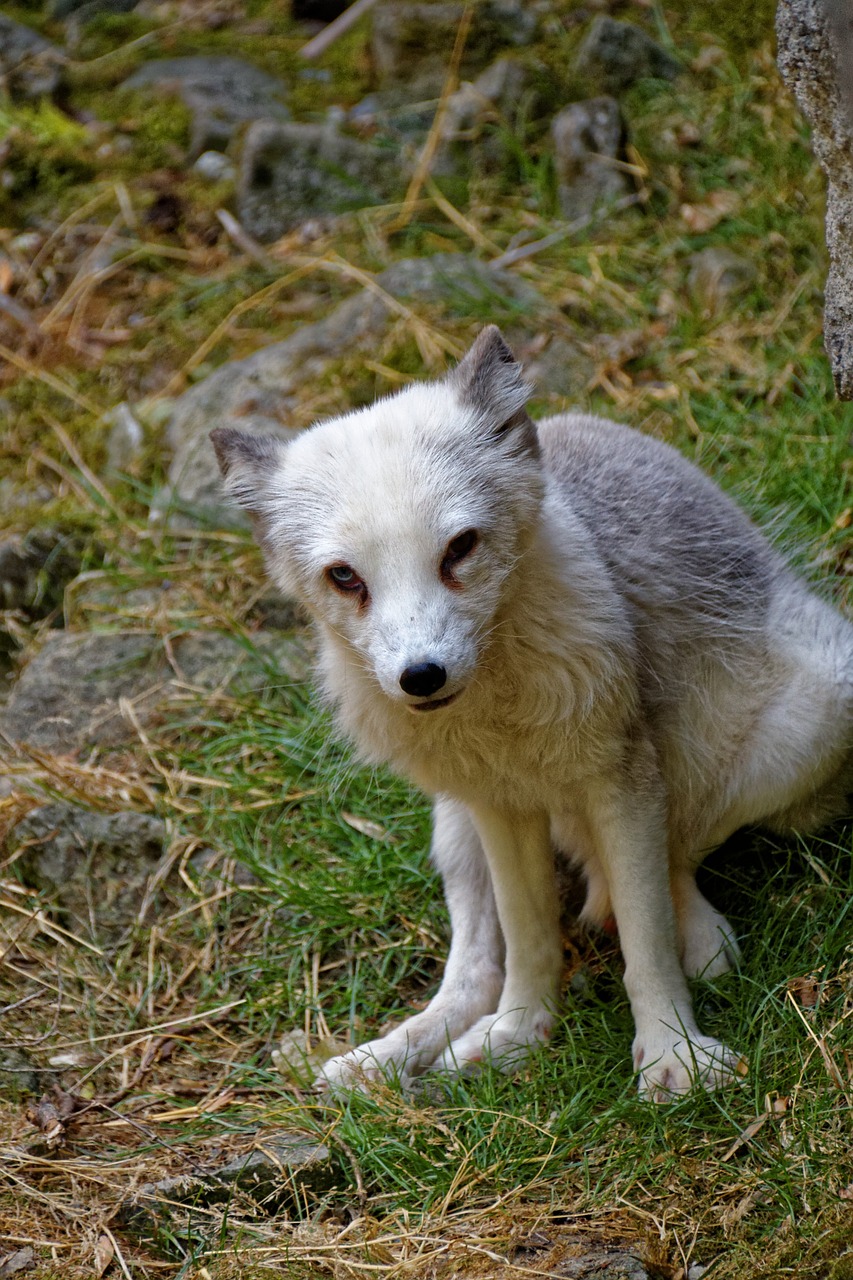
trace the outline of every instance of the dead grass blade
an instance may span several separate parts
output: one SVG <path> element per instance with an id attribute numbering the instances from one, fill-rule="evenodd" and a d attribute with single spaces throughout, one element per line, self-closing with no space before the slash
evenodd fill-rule
<path id="1" fill-rule="evenodd" d="M 380 299 L 389 310 L 403 319 L 411 326 L 412 332 L 424 362 L 431 367 L 438 363 L 443 353 L 458 359 L 462 353 L 462 346 L 419 316 L 412 310 L 380 286 L 373 275 L 349 262 L 334 252 L 322 261 L 323 269 L 340 273 L 358 282 Z"/>
<path id="2" fill-rule="evenodd" d="M 478 248 L 490 254 L 500 255 L 500 248 L 491 240 L 467 217 L 463 214 L 443 195 L 432 177 L 428 175 L 425 184 L 431 199 L 440 212 L 454 225 L 465 233 Z"/>
<path id="3" fill-rule="evenodd" d="M 824 1037 L 819 1037 L 808 1021 L 796 1000 L 794 993 L 789 989 L 786 993 L 786 997 L 802 1022 L 809 1037 L 819 1052 L 831 1082 L 843 1095 L 849 1108 L 853 1108 L 853 1102 L 850 1095 L 846 1092 L 844 1078 L 827 1045 Z"/>
<path id="4" fill-rule="evenodd" d="M 334 42 L 354 26 L 357 21 L 375 5 L 376 0 L 356 0 L 317 35 L 303 46 L 299 51 L 301 58 L 310 59 L 321 56 Z"/>
<path id="5" fill-rule="evenodd" d="M 503 253 L 491 261 L 490 265 L 495 268 L 506 268 L 536 255 L 541 252 L 586 229 L 609 214 L 620 212 L 643 202 L 646 197 L 644 193 L 635 193 L 621 197 L 610 204 L 600 206 L 596 211 L 568 223 L 538 240 L 526 243 Z"/>
<path id="6" fill-rule="evenodd" d="M 41 908 L 30 909 L 16 902 L 7 894 L 0 898 L 0 909 L 4 909 L 20 915 L 35 925 L 41 931 L 61 945 L 66 946 L 70 944 L 79 946 L 98 956 L 104 956 L 101 949 L 49 920 Z M 19 892 L 19 885 L 5 886 L 12 892 Z"/>
<path id="7" fill-rule="evenodd" d="M 459 67 L 473 20 L 475 5 L 468 2 L 463 12 L 457 31 L 440 100 L 428 136 L 419 156 L 414 173 L 408 187 L 400 213 L 388 229 L 393 232 L 404 229 L 412 218 L 417 201 L 431 171 L 443 134 L 443 127 L 449 101 L 458 86 Z"/>
<path id="8" fill-rule="evenodd" d="M 103 410 L 87 397 L 81 394 L 50 373 L 34 364 L 29 360 L 0 344 L 0 358 L 29 376 L 44 383 L 59 394 L 95 416 L 100 417 Z"/>
<path id="9" fill-rule="evenodd" d="M 234 306 L 228 314 L 214 329 L 201 345 L 172 377 L 163 389 L 158 393 L 158 397 L 167 397 L 174 396 L 184 388 L 189 373 L 201 363 L 225 335 L 235 320 L 250 311 L 272 299 L 276 294 L 289 285 L 303 279 L 322 267 L 325 260 L 321 258 L 304 261 L 294 270 L 279 278 Z"/>

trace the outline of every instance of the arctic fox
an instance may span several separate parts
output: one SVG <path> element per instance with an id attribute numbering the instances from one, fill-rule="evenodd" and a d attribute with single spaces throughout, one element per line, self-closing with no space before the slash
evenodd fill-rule
<path id="1" fill-rule="evenodd" d="M 319 628 L 320 680 L 340 725 L 367 761 L 388 763 L 434 797 L 433 860 L 442 875 L 453 929 L 444 979 L 430 1005 L 398 1028 L 327 1063 L 320 1078 L 329 1087 L 360 1087 L 380 1073 L 405 1078 L 435 1067 L 458 1073 L 483 1058 L 510 1067 L 550 1034 L 559 1005 L 562 952 L 554 848 L 572 857 L 587 879 L 584 919 L 599 926 L 615 915 L 635 1029 L 633 1062 L 642 1094 L 660 1102 L 698 1085 L 713 1089 L 746 1070 L 740 1055 L 698 1030 L 686 978 L 724 973 L 739 955 L 733 929 L 699 892 L 694 873 L 707 853 L 745 823 L 805 832 L 843 813 L 853 784 L 853 627 L 798 580 L 745 514 L 704 475 L 669 446 L 609 420 L 569 413 L 531 422 L 523 373 L 496 326 L 485 329 L 454 371 L 307 430 L 290 444 L 222 428 L 211 433 L 229 494 L 250 512 L 273 580 L 307 606 Z"/>

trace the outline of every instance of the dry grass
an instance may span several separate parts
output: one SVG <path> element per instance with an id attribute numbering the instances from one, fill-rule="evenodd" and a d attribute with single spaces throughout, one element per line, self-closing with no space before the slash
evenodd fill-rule
<path id="1" fill-rule="evenodd" d="M 625 1064 L 630 1028 L 616 949 L 570 928 L 565 942 L 571 1025 L 513 1081 L 487 1075 L 413 1098 L 392 1089 L 334 1104 L 316 1099 L 300 1075 L 270 1065 L 280 1034 L 299 1026 L 307 1053 L 420 1005 L 434 987 L 445 947 L 445 920 L 424 857 L 424 807 L 399 784 L 357 773 L 335 747 L 302 690 L 208 696 L 176 683 L 166 715 L 121 750 L 77 758 L 1 744 L 0 842 L 44 795 L 105 812 L 155 812 L 169 825 L 164 856 L 126 929 L 109 938 L 19 877 L 22 852 L 11 846 L 0 868 L 0 1036 L 39 1085 L 0 1104 L 0 1250 L 34 1248 L 38 1277 L 161 1276 L 510 1277 L 561 1274 L 590 1243 L 638 1249 L 652 1276 L 681 1280 L 696 1261 L 717 1277 L 826 1276 L 850 1247 L 853 1177 L 850 1149 L 853 990 L 849 951 L 850 831 L 842 828 L 798 851 L 753 839 L 720 860 L 713 889 L 749 937 L 745 973 L 700 994 L 703 1018 L 749 1049 L 751 1076 L 742 1090 L 653 1112 L 637 1103 Z M 429 149 L 404 202 L 340 218 L 311 239 L 296 232 L 258 256 L 216 220 L 221 196 L 181 187 L 185 219 L 174 235 L 155 233 L 145 219 L 152 192 L 147 175 L 95 176 L 28 249 L 3 231 L 0 288 L 28 317 L 0 308 L 0 378 L 10 411 L 0 443 L 0 469 L 50 496 L 4 519 L 12 528 L 59 522 L 88 538 L 92 557 L 66 594 L 64 620 L 70 628 L 131 627 L 162 638 L 193 628 L 252 635 L 265 587 L 258 556 L 242 536 L 149 528 L 145 503 L 161 471 L 156 394 L 177 392 L 223 359 L 245 355 L 296 327 L 401 257 L 458 249 L 507 263 L 545 295 L 555 318 L 535 333 L 510 314 L 529 360 L 569 337 L 583 348 L 591 375 L 572 398 L 681 445 L 762 515 L 785 506 L 791 539 L 817 555 L 840 603 L 852 604 L 850 416 L 832 404 L 820 341 L 820 181 L 765 48 L 739 71 L 715 42 L 676 25 L 695 66 L 677 91 L 637 90 L 628 103 L 644 203 L 569 234 L 551 212 L 547 166 L 534 145 L 522 149 L 510 182 L 481 174 L 463 199 L 430 177 Z M 198 1204 L 192 1228 L 168 1223 L 143 1239 L 129 1229 L 121 1208 L 139 1185 L 219 1163 L 286 1128 L 329 1146 L 332 1179 L 269 1208 L 240 1192 L 226 1205 Z M 394 317 L 369 359 L 344 353 L 293 410 L 296 425 L 383 393 L 456 355 L 490 314 L 383 298 Z M 102 411 L 123 400 L 146 402 L 149 445 L 126 480 L 105 477 Z M 740 294 L 701 301 L 689 289 L 690 254 L 708 246 L 729 246 L 755 264 L 755 278 Z M 30 645 L 57 620 L 19 617 L 9 627 Z M 696 123 L 702 143 L 677 141 L 685 121 Z M 564 405 L 543 387 L 540 407 Z"/>

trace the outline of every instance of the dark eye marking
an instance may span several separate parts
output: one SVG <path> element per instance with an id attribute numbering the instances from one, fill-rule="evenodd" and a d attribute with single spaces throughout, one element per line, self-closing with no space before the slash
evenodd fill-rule
<path id="1" fill-rule="evenodd" d="M 449 542 L 441 562 L 440 571 L 442 579 L 447 585 L 455 586 L 459 584 L 454 575 L 454 568 L 470 555 L 475 549 L 479 543 L 479 535 L 476 529 L 468 529 L 459 534 Z"/>
<path id="2" fill-rule="evenodd" d="M 365 599 L 367 592 L 366 585 L 363 580 L 352 567 L 346 564 L 340 563 L 329 566 L 326 570 L 327 580 L 338 590 L 344 593 L 358 593 Z"/>

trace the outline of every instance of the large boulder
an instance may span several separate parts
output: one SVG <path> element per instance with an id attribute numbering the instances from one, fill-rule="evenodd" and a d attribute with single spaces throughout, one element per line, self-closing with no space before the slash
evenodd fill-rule
<path id="1" fill-rule="evenodd" d="M 165 822 L 153 815 L 134 812 L 102 813 L 58 800 L 31 810 L 13 829 L 6 843 L 15 856 L 15 867 L 25 884 L 44 895 L 48 903 L 67 913 L 75 927 L 103 938 L 129 927 L 139 916 L 153 876 L 164 858 L 167 834 Z"/>
<path id="2" fill-rule="evenodd" d="M 190 153 L 193 158 L 208 150 L 224 150 L 237 130 L 248 122 L 262 120 L 282 121 L 289 119 L 289 112 L 283 100 L 287 91 L 284 83 L 255 65 L 237 57 L 213 54 L 160 59 L 145 63 L 123 83 L 122 88 L 164 96 L 178 96 L 192 114 Z"/>
<path id="3" fill-rule="evenodd" d="M 561 210 L 568 219 L 576 219 L 590 214 L 600 205 L 609 203 L 626 193 L 630 187 L 630 180 L 620 162 L 624 157 L 626 132 L 618 102 L 608 95 L 574 103 L 562 110 L 553 120 L 551 130 Z"/>
<path id="4" fill-rule="evenodd" d="M 824 337 L 839 398 L 853 400 L 853 9 L 847 0 L 780 0 L 777 15 L 778 62 L 781 72 L 811 126 L 813 147 L 827 177 L 826 236 L 831 261 L 825 291 Z"/>
<path id="5" fill-rule="evenodd" d="M 333 124 L 280 123 L 264 120 L 250 125 L 243 143 L 237 182 L 237 209 L 240 222 L 253 235 L 263 241 L 273 240 L 304 221 L 382 202 L 402 179 L 398 157 L 389 151 L 340 133 Z"/>
<path id="6" fill-rule="evenodd" d="M 0 717 L 0 735 L 58 754 L 116 746 L 138 739 L 138 726 L 151 726 L 195 699 L 207 699 L 217 691 L 259 690 L 269 683 L 305 679 L 311 663 L 304 638 L 259 632 L 249 644 L 228 633 L 196 631 L 173 638 L 167 651 L 157 634 L 124 631 L 83 632 L 52 632 L 18 677 Z"/>

